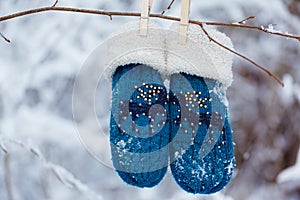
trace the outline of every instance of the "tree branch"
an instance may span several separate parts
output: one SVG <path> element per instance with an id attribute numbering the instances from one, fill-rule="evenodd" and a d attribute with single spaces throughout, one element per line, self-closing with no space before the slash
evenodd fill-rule
<path id="1" fill-rule="evenodd" d="M 246 60 L 265 72 L 272 77 L 283 86 L 283 82 L 276 76 L 265 68 L 248 58 L 233 50 L 223 45 L 209 36 L 203 26 L 204 24 L 210 26 L 218 26 L 229 27 L 242 28 L 259 30 L 269 34 L 277 35 L 282 37 L 294 39 L 300 41 L 300 36 L 294 35 L 292 34 L 282 33 L 278 31 L 273 31 L 269 29 L 262 26 L 244 25 L 247 21 L 254 18 L 254 16 L 251 16 L 237 23 L 233 23 L 211 22 L 204 22 L 193 20 L 189 20 L 189 23 L 199 25 L 202 29 L 207 35 L 211 41 L 240 57 Z M 112 20 L 112 16 L 129 16 L 138 17 L 142 14 L 133 12 L 112 12 L 100 10 L 90 9 L 85 9 L 66 7 L 56 7 L 58 0 L 56 0 L 52 6 L 39 8 L 16 13 L 9 15 L 0 17 L 0 22 L 5 21 L 23 16 L 44 12 L 49 11 L 59 11 L 70 12 L 81 13 L 101 15 L 108 16 Z M 163 19 L 168 20 L 176 21 L 180 21 L 180 18 L 170 16 L 166 16 L 161 14 L 150 14 L 150 17 Z M 168 8 L 171 7 L 175 0 L 170 3 Z M 7 42 L 7 39 L 1 34 L 1 35 Z"/>
<path id="2" fill-rule="evenodd" d="M 250 20 L 255 18 L 255 16 L 250 16 L 248 17 L 243 20 L 237 23 L 240 24 L 244 24 L 248 22 Z"/>
<path id="3" fill-rule="evenodd" d="M 90 9 L 85 9 L 66 7 L 55 7 L 51 6 L 49 7 L 45 7 L 34 9 L 29 10 L 12 14 L 10 15 L 0 17 L 0 22 L 5 21 L 23 16 L 49 11 L 60 11 L 69 12 L 82 13 L 91 14 L 102 15 L 107 16 L 111 18 L 113 16 L 126 16 L 139 17 L 141 13 L 129 12 L 112 12 L 100 10 Z M 194 20 L 190 20 L 189 23 L 194 24 L 199 24 L 197 25 L 205 24 L 211 26 L 237 27 L 239 28 L 254 29 L 262 31 L 271 34 L 289 38 L 296 39 L 300 42 L 300 36 L 295 35 L 291 34 L 282 33 L 278 32 L 274 32 L 267 29 L 262 26 L 256 26 L 246 25 L 238 23 L 233 23 L 211 22 L 203 22 Z M 175 21 L 180 21 L 180 18 L 170 16 L 166 16 L 161 14 L 150 14 L 150 17 L 163 19 Z"/>
<path id="4" fill-rule="evenodd" d="M 202 24 L 200 26 L 203 31 L 210 40 L 211 41 L 225 49 L 231 52 L 240 57 L 249 62 L 258 68 L 266 73 L 271 77 L 275 79 L 282 87 L 284 87 L 284 83 L 273 73 L 249 58 L 241 54 L 226 46 L 217 41 L 209 35 L 207 31 L 205 29 Z"/>
<path id="5" fill-rule="evenodd" d="M 275 35 L 288 38 L 295 39 L 299 41 L 300 41 L 300 35 L 296 35 L 284 33 L 271 31 L 267 29 L 263 26 L 258 26 L 246 25 L 238 23 L 228 23 L 210 22 L 203 22 L 203 24 L 215 26 L 219 26 L 234 27 L 249 29 L 254 29 L 265 32 L 266 33 Z"/>
<path id="6" fill-rule="evenodd" d="M 45 169 L 50 169 L 62 184 L 70 189 L 75 190 L 76 190 L 80 193 L 84 194 L 89 197 L 88 199 L 98 200 L 103 199 L 103 198 L 91 189 L 85 184 L 80 180 L 76 178 L 73 174 L 63 167 L 59 165 L 53 163 L 47 160 L 44 156 L 39 149 L 30 143 L 29 142 L 25 143 L 21 141 L 13 139 L 7 138 L 0 138 L 0 147 L 2 147 L 7 152 L 9 152 L 5 149 L 4 144 L 8 144 L 10 146 L 15 145 L 13 146 L 18 146 L 30 153 L 34 155 L 34 157 L 40 161 Z M 9 166 L 9 154 L 7 153 L 4 158 L 5 183 L 7 188 L 7 194 L 9 198 L 8 200 L 13 200 L 12 185 L 10 177 L 11 177 L 11 174 Z"/>

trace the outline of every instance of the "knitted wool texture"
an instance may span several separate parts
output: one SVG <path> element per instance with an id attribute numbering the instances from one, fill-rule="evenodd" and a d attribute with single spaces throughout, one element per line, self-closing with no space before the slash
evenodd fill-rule
<path id="1" fill-rule="evenodd" d="M 234 155 L 232 137 L 232 131 L 228 119 L 227 108 L 222 101 L 224 95 L 220 89 L 220 84 L 218 81 L 182 73 L 172 75 L 170 85 L 170 89 L 173 95 L 170 99 L 170 116 L 177 119 L 171 122 L 170 133 L 175 135 L 171 135 L 170 138 L 174 138 L 170 150 L 171 170 L 174 178 L 178 184 L 185 190 L 190 193 L 209 194 L 216 192 L 224 188 L 230 180 L 234 166 Z M 180 99 L 178 105 L 173 99 Z"/>
<path id="2" fill-rule="evenodd" d="M 173 176 L 178 184 L 186 191 L 192 193 L 208 194 L 216 192 L 224 188 L 231 178 L 234 166 L 234 155 L 232 137 L 232 132 L 228 119 L 226 97 L 225 93 L 232 81 L 232 55 L 216 45 L 211 43 L 199 27 L 189 26 L 189 38 L 186 44 L 178 44 L 178 24 L 176 24 L 168 31 L 168 35 L 154 23 L 150 23 L 147 37 L 140 37 L 138 23 L 132 22 L 120 29 L 119 33 L 115 34 L 108 40 L 109 48 L 107 52 L 107 66 L 106 75 L 112 82 L 112 90 L 113 88 L 110 128 L 110 137 L 112 158 L 113 164 L 121 178 L 127 183 L 139 187 L 152 187 L 161 181 L 166 172 L 169 163 Z M 211 36 L 232 49 L 231 40 L 221 33 L 213 30 L 208 30 Z M 170 92 L 166 90 L 161 76 L 166 77 L 170 76 Z M 150 94 L 155 86 L 156 95 Z M 140 67 L 139 63 L 145 64 Z"/>
<path id="3" fill-rule="evenodd" d="M 160 182 L 167 170 L 168 162 L 168 150 L 167 146 L 169 142 L 169 107 L 167 95 L 167 91 L 158 72 L 150 67 L 144 65 L 132 64 L 118 67 L 113 78 L 112 86 L 113 90 L 112 98 L 110 140 L 113 165 L 122 179 L 127 183 L 139 187 L 152 187 Z"/>

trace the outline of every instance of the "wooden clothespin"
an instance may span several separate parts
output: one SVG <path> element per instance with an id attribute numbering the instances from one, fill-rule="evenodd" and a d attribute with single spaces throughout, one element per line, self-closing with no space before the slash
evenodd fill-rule
<path id="1" fill-rule="evenodd" d="M 179 32 L 180 34 L 179 39 L 179 43 L 184 44 L 186 44 L 187 40 L 188 30 L 189 19 L 190 9 L 190 4 L 191 0 L 182 0 L 181 18 L 180 23 L 180 28 Z"/>
<path id="2" fill-rule="evenodd" d="M 150 13 L 151 7 L 153 3 L 153 0 L 142 0 L 141 16 L 140 23 L 140 35 L 143 36 L 147 36 L 148 30 L 149 15 Z"/>

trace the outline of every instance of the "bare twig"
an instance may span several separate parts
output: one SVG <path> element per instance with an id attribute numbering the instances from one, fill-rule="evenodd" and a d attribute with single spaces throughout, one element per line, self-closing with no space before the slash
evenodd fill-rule
<path id="1" fill-rule="evenodd" d="M 249 29 L 254 29 L 262 31 L 269 34 L 276 35 L 287 38 L 295 39 L 299 41 L 300 41 L 300 35 L 296 35 L 283 33 L 279 32 L 273 32 L 267 29 L 262 26 L 257 26 L 245 25 L 237 23 L 228 23 L 210 22 L 205 22 L 206 25 L 218 26 L 235 27 Z M 190 20 L 190 23 L 192 23 L 195 21 L 191 22 Z M 199 23 L 194 23 L 197 24 Z"/>
<path id="2" fill-rule="evenodd" d="M 56 5 L 57 5 L 59 0 L 56 0 L 52 6 L 52 7 L 56 7 Z"/>
<path id="3" fill-rule="evenodd" d="M 7 42 L 10 43 L 11 41 L 0 32 L 0 36 Z"/>
<path id="4" fill-rule="evenodd" d="M 85 9 L 66 7 L 55 7 L 49 6 L 51 7 L 45 7 L 34 9 L 29 10 L 20 12 L 5 16 L 1 17 L 0 16 L 0 21 L 6 21 L 11 19 L 16 18 L 23 16 L 30 15 L 43 12 L 50 11 L 59 11 L 68 12 L 81 13 L 92 14 L 108 16 L 134 16 L 138 17 L 142 14 L 138 13 L 124 12 L 112 12 L 100 10 L 90 9 Z"/>
<path id="5" fill-rule="evenodd" d="M 205 29 L 202 24 L 200 26 L 203 31 L 209 39 L 211 41 L 225 49 L 231 52 L 240 57 L 249 62 L 260 69 L 261 70 L 268 74 L 269 76 L 273 78 L 283 87 L 284 87 L 284 84 L 275 74 L 268 70 L 264 67 L 258 64 L 254 61 L 243 55 L 224 45 L 217 41 L 209 35 L 207 31 Z"/>
<path id="6" fill-rule="evenodd" d="M 255 18 L 255 16 L 250 16 L 248 17 L 243 20 L 237 23 L 240 24 L 246 24 L 247 22 L 248 21 Z"/>
<path id="7" fill-rule="evenodd" d="M 176 0 L 172 0 L 167 8 L 168 9 L 163 10 L 161 14 L 162 15 L 164 15 L 166 11 L 171 9 L 172 6 L 175 1 Z"/>

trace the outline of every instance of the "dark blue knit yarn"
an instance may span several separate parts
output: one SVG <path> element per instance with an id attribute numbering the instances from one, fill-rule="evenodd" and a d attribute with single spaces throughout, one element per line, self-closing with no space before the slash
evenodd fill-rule
<path id="1" fill-rule="evenodd" d="M 128 184 L 139 187 L 153 187 L 161 181 L 167 170 L 169 153 L 168 152 L 170 119 L 168 115 L 169 111 L 169 106 L 168 102 L 167 91 L 158 72 L 150 67 L 144 65 L 134 64 L 118 67 L 113 77 L 112 88 L 113 89 L 110 128 L 110 139 L 112 158 L 113 164 L 120 177 Z"/>
<path id="2" fill-rule="evenodd" d="M 182 73 L 173 75 L 170 82 L 170 89 L 174 95 L 170 95 L 170 114 L 171 118 L 180 116 L 182 122 L 174 121 L 171 124 L 171 138 L 173 138 L 170 149 L 171 171 L 177 183 L 185 190 L 190 193 L 207 194 L 214 193 L 224 188 L 230 180 L 233 172 L 234 164 L 234 154 L 232 136 L 232 131 L 228 119 L 227 108 L 222 101 L 223 96 L 220 84 L 215 80 L 198 77 Z M 179 98 L 179 104 L 172 101 Z M 173 131 L 173 129 L 179 129 L 178 131 Z M 177 134 L 175 138 L 174 134 Z"/>

